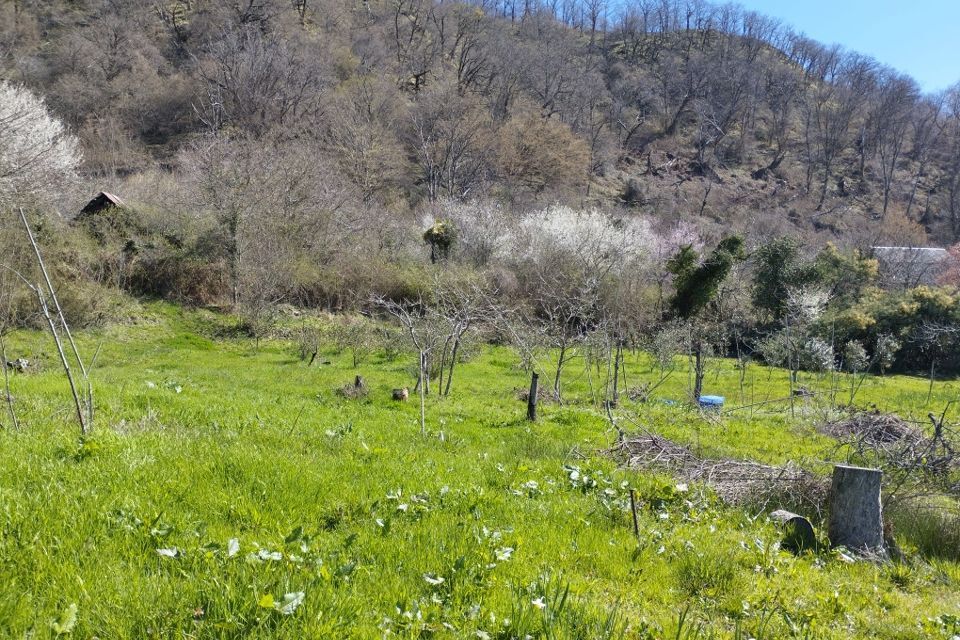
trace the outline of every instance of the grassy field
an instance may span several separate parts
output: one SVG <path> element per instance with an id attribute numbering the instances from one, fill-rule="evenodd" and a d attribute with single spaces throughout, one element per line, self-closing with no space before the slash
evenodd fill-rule
<path id="1" fill-rule="evenodd" d="M 459 369 L 450 398 L 427 400 L 427 435 L 420 435 L 418 405 L 390 401 L 391 388 L 410 384 L 410 358 L 374 356 L 354 370 L 349 354 L 327 351 L 308 368 L 289 341 L 254 342 L 225 336 L 225 318 L 158 305 L 146 307 L 141 323 L 82 334 L 85 353 L 102 344 L 94 374 L 98 412 L 93 436 L 79 441 L 64 383 L 46 335 L 20 332 L 9 338 L 8 354 L 37 360 L 40 369 L 11 380 L 22 428 L 0 431 L 0 636 L 15 638 L 336 638 L 419 637 L 452 638 L 951 638 L 960 633 L 960 569 L 955 550 L 923 555 L 902 539 L 909 558 L 900 564 L 849 563 L 831 551 L 797 557 L 777 549 L 778 533 L 761 515 L 723 506 L 703 488 L 678 486 L 674 480 L 619 469 L 603 452 L 614 441 L 604 413 L 590 399 L 591 382 L 582 364 L 571 364 L 565 405 L 544 405 L 540 422 L 529 425 L 514 391 L 528 382 L 510 350 L 489 348 Z M 837 455 L 836 444 L 813 429 L 822 415 L 816 402 L 758 404 L 789 395 L 783 371 L 715 361 L 705 391 L 728 396 L 728 408 L 754 405 L 713 417 L 683 408 L 688 379 L 682 366 L 645 404 L 624 403 L 621 426 L 636 423 L 697 448 L 700 453 L 778 463 L 790 460 L 823 470 Z M 920 420 L 957 398 L 960 383 L 937 380 L 929 399 L 927 380 L 893 376 L 866 379 L 855 400 Z M 849 379 L 806 377 L 801 383 L 825 393 L 849 394 Z M 368 399 L 349 400 L 334 393 L 360 372 L 371 387 Z M 652 363 L 631 355 L 627 362 L 630 385 L 657 377 Z M 627 496 L 630 487 L 640 495 L 640 541 L 634 537 Z"/>

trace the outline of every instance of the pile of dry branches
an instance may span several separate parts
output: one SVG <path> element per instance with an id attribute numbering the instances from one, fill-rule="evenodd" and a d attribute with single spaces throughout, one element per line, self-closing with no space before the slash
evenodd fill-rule
<path id="1" fill-rule="evenodd" d="M 910 424 L 894 414 L 884 414 L 877 412 L 865 412 L 854 414 L 843 420 L 826 424 L 819 431 L 840 440 L 840 447 L 847 449 L 850 459 L 870 461 L 882 467 L 919 471 L 936 474 L 945 474 L 955 469 L 960 469 L 960 453 L 955 432 L 945 425 L 944 418 L 929 414 L 933 429 L 932 435 L 927 435 L 918 427 Z"/>
<path id="2" fill-rule="evenodd" d="M 552 389 L 550 389 L 543 387 L 538 387 L 537 396 L 537 402 L 540 404 L 545 404 L 558 401 Z M 514 390 L 514 395 L 516 399 L 524 402 L 528 401 L 530 394 L 530 390 L 525 387 L 516 387 Z"/>
<path id="3" fill-rule="evenodd" d="M 712 488 L 721 499 L 731 504 L 764 503 L 778 501 L 807 506 L 819 511 L 826 494 L 826 485 L 823 480 L 791 463 L 781 467 L 740 460 L 716 460 L 700 458 L 691 449 L 646 430 L 622 438 L 609 452 L 627 467 L 670 473 L 687 481 L 702 483 Z"/>
<path id="4" fill-rule="evenodd" d="M 905 445 L 916 445 L 925 438 L 922 431 L 893 414 L 885 414 L 877 411 L 855 413 L 843 419 L 826 423 L 820 427 L 819 432 L 843 441 L 860 441 L 863 445 L 879 449 L 897 448 Z"/>
<path id="5" fill-rule="evenodd" d="M 960 437 L 945 421 L 946 409 L 942 416 L 927 414 L 932 426 L 932 434 L 924 431 L 895 415 L 876 412 L 855 413 L 843 420 L 824 425 L 819 431 L 839 439 L 838 450 L 842 450 L 849 461 L 883 469 L 886 475 L 886 502 L 901 501 L 947 494 L 960 495 Z"/>

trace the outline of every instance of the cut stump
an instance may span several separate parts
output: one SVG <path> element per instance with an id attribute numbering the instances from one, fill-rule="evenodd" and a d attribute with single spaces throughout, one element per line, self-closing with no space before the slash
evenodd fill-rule
<path id="1" fill-rule="evenodd" d="M 854 552 L 870 554 L 885 554 L 884 547 L 881 496 L 882 470 L 840 465 L 835 465 L 833 474 L 830 501 L 829 534 L 831 545 L 835 547 L 842 546 Z"/>

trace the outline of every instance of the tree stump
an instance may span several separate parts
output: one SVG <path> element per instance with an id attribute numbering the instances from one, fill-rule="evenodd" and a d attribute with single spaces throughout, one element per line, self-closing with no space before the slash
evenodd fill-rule
<path id="1" fill-rule="evenodd" d="M 392 396 L 393 400 L 398 401 L 405 402 L 408 400 L 409 394 L 408 388 L 404 387 L 399 389 L 392 389 Z"/>
<path id="2" fill-rule="evenodd" d="M 530 421 L 537 421 L 537 416 L 538 383 L 538 372 L 533 372 L 528 396 L 527 411 L 527 419 Z"/>
<path id="3" fill-rule="evenodd" d="M 835 465 L 833 475 L 830 500 L 829 537 L 832 547 L 843 546 L 854 552 L 864 552 L 870 554 L 885 553 L 883 534 L 881 495 L 882 470 L 840 465 Z"/>
<path id="4" fill-rule="evenodd" d="M 359 390 L 360 389 L 364 389 L 366 386 L 364 379 L 361 375 L 356 375 L 354 383 L 354 388 Z"/>
<path id="5" fill-rule="evenodd" d="M 770 514 L 770 519 L 778 524 L 783 532 L 782 548 L 795 553 L 799 553 L 805 550 L 814 550 L 817 545 L 814 528 L 807 518 L 785 510 L 776 510 Z"/>

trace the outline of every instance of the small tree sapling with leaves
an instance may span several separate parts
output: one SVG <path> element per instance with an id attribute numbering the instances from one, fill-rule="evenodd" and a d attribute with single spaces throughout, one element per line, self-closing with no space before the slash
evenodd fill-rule
<path id="1" fill-rule="evenodd" d="M 793 410 L 793 398 L 800 370 L 823 372 L 834 369 L 835 355 L 832 346 L 817 335 L 817 324 L 828 302 L 828 294 L 823 290 L 811 288 L 788 289 L 782 328 L 770 334 L 758 347 L 767 364 L 788 368 L 791 396 L 791 410 Z"/>

